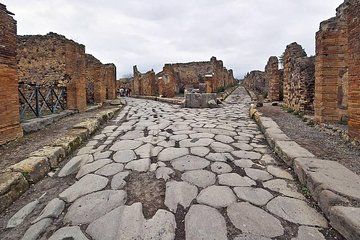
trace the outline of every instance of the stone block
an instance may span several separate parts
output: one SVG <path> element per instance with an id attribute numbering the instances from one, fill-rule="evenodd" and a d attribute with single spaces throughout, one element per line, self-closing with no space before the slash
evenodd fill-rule
<path id="1" fill-rule="evenodd" d="M 330 218 L 330 224 L 338 231 L 348 240 L 356 240 L 360 239 L 360 208 L 348 207 L 340 206 L 336 206 L 332 208 L 331 207 L 330 215 L 329 220 Z"/>
<path id="2" fill-rule="evenodd" d="M 58 165 L 65 157 L 66 156 L 65 151 L 62 147 L 50 146 L 46 146 L 41 149 L 37 151 L 33 152 L 29 154 L 29 157 L 45 157 L 47 158 L 51 168 L 56 168 Z"/>
<path id="3" fill-rule="evenodd" d="M 17 172 L 6 172 L 0 174 L 0 203 L 1 201 L 0 208 L 0 213 L 3 211 L 9 206 L 23 193 L 29 188 L 29 184 L 28 183 L 22 174 Z"/>
<path id="4" fill-rule="evenodd" d="M 42 179 L 49 171 L 50 170 L 50 166 L 47 160 L 47 157 L 30 157 L 18 163 L 9 167 L 12 171 L 18 172 L 22 173 L 27 180 L 31 183 L 35 183 Z"/>

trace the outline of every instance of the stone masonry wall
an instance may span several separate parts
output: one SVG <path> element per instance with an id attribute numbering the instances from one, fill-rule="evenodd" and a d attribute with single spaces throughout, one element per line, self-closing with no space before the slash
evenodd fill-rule
<path id="1" fill-rule="evenodd" d="M 360 0 L 354 0 L 350 5 L 347 11 L 349 17 L 347 19 L 349 35 L 348 40 L 348 49 L 349 59 L 348 63 L 349 69 L 349 92 L 348 105 L 349 119 L 348 123 L 349 129 L 349 135 L 355 138 L 360 141 Z"/>
<path id="2" fill-rule="evenodd" d="M 18 49 L 17 58 L 18 64 L 19 82 L 30 83 L 36 83 L 40 85 L 45 85 L 66 86 L 67 90 L 67 107 L 70 109 L 76 109 L 83 112 L 86 108 L 86 89 L 85 66 L 85 46 L 65 38 L 64 36 L 53 33 L 43 35 L 18 36 Z"/>
<path id="3" fill-rule="evenodd" d="M 312 57 L 308 58 L 306 53 L 303 49 L 302 46 L 294 42 L 288 45 L 284 53 L 284 81 L 283 85 L 284 105 L 297 111 L 313 111 L 314 93 L 315 73 L 314 60 Z"/>
<path id="4" fill-rule="evenodd" d="M 176 90 L 175 92 L 176 86 L 176 76 L 173 67 L 169 64 L 165 64 L 163 68 L 162 77 L 161 75 L 158 79 L 159 95 L 170 98 L 175 96 Z"/>
<path id="5" fill-rule="evenodd" d="M 18 79 L 16 63 L 16 38 L 17 30 L 16 21 L 11 17 L 12 13 L 8 12 L 5 5 L 0 4 L 0 82 L 1 86 L 0 91 L 0 145 L 22 136 L 23 132 L 20 123 L 19 114 Z"/>
<path id="6" fill-rule="evenodd" d="M 266 77 L 265 72 L 257 70 L 254 70 L 247 74 L 244 78 L 244 84 L 248 89 L 256 92 L 257 94 L 265 96 L 266 95 L 268 91 L 266 81 Z"/>
<path id="7" fill-rule="evenodd" d="M 111 64 L 105 64 L 104 67 L 105 72 L 104 79 L 105 77 L 106 94 L 106 98 L 112 100 L 116 98 L 116 67 L 114 64 L 110 63 Z"/>
<path id="8" fill-rule="evenodd" d="M 321 23 L 320 28 L 316 35 L 316 82 L 315 87 L 316 91 L 315 102 L 315 118 L 317 122 L 336 122 L 347 119 L 348 75 L 348 67 L 347 60 L 348 56 L 347 52 L 348 36 L 347 21 L 344 12 L 346 8 L 346 4 L 342 4 L 337 10 L 337 16 Z"/>
<path id="9" fill-rule="evenodd" d="M 103 103 L 106 99 L 106 87 L 104 75 L 105 74 L 104 65 L 97 59 L 93 56 L 89 54 L 86 54 L 86 85 L 87 103 L 93 104 L 94 103 Z"/>
<path id="10" fill-rule="evenodd" d="M 271 56 L 273 57 L 270 57 L 267 64 L 265 68 L 265 76 L 269 86 L 268 93 L 268 99 L 270 99 L 270 101 L 279 101 L 280 99 L 280 78 L 279 67 L 278 58 L 275 56 Z"/>
<path id="11" fill-rule="evenodd" d="M 144 74 L 142 74 L 137 70 L 137 66 L 133 66 L 134 74 L 132 84 L 132 94 L 137 95 L 149 96 L 153 96 L 157 95 L 158 91 L 158 87 L 155 75 L 155 72 L 152 70 Z"/>

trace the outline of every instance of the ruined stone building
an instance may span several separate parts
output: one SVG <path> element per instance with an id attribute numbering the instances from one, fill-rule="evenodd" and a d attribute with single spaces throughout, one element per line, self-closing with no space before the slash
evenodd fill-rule
<path id="1" fill-rule="evenodd" d="M 248 73 L 244 76 L 244 80 L 243 84 L 249 89 L 255 92 L 259 95 L 261 95 L 264 97 L 266 97 L 268 92 L 268 83 L 266 80 L 266 76 L 265 72 L 259 70 L 255 70 Z"/>
<path id="2" fill-rule="evenodd" d="M 13 14 L 7 10 L 5 5 L 0 4 L 0 75 L 1 83 L 0 106 L 0 144 L 3 144 L 18 137 L 21 137 L 23 133 L 20 123 L 19 113 L 18 90 L 18 82 L 16 54 L 16 44 L 17 26 L 15 21 L 12 16 Z"/>
<path id="3" fill-rule="evenodd" d="M 283 91 L 282 87 L 283 83 L 283 75 L 281 71 L 280 69 L 279 71 L 279 61 L 277 57 L 275 56 L 271 56 L 268 61 L 267 65 L 265 67 L 265 74 L 266 82 L 268 85 L 268 99 L 271 101 L 277 101 L 282 100 L 281 93 Z"/>
<path id="4" fill-rule="evenodd" d="M 96 103 L 101 103 L 105 101 L 106 99 L 106 93 L 105 72 L 105 68 L 103 64 L 96 58 L 90 54 L 86 54 L 86 95 L 87 103 L 91 104 Z"/>
<path id="5" fill-rule="evenodd" d="M 144 74 L 140 73 L 137 68 L 137 66 L 134 66 L 133 69 L 132 90 L 132 94 L 135 95 L 153 96 L 157 95 L 158 91 L 157 89 L 158 87 L 156 79 L 154 70 L 149 71 Z"/>

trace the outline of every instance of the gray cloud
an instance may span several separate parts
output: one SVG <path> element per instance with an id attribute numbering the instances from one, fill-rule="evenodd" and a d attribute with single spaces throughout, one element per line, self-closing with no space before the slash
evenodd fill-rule
<path id="1" fill-rule="evenodd" d="M 5 0 L 4 3 L 8 9 L 16 14 L 15 18 L 18 22 L 18 34 L 45 34 L 51 31 L 56 32 L 85 45 L 88 53 L 92 54 L 104 63 L 113 62 L 117 65 L 119 77 L 126 74 L 131 73 L 133 65 L 137 64 L 141 71 L 146 71 L 152 68 L 156 71 L 160 71 L 164 63 L 198 61 L 209 60 L 211 56 L 216 56 L 224 61 L 226 67 L 234 69 L 235 75 L 240 77 L 248 71 L 255 69 L 263 69 L 270 55 L 281 55 L 287 44 L 296 41 L 302 45 L 309 55 L 314 54 L 315 34 L 321 21 L 325 20 L 335 15 L 335 8 L 344 1 L 338 0 L 303 0 L 299 1 L 287 0 L 228 0 L 224 1 L 216 0 L 131 0 L 111 1 L 79 0 L 75 1 L 67 0 Z"/>

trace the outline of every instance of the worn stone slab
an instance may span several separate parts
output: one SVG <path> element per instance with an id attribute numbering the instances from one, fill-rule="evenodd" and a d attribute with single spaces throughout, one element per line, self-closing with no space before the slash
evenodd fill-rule
<path id="1" fill-rule="evenodd" d="M 249 151 L 253 150 L 253 147 L 252 146 L 248 144 L 243 142 L 238 142 L 240 143 L 232 143 L 231 145 L 236 148 L 244 151 Z"/>
<path id="2" fill-rule="evenodd" d="M 151 162 L 152 161 L 148 158 L 149 159 L 145 159 L 135 160 L 130 162 L 125 165 L 125 169 L 127 169 L 140 172 L 147 172 L 149 170 Z"/>
<path id="3" fill-rule="evenodd" d="M 185 217 L 185 231 L 187 240 L 201 240 L 210 239 L 223 240 L 227 240 L 227 232 L 226 223 L 224 217 L 215 209 L 207 206 L 201 205 L 192 205 Z"/>
<path id="4" fill-rule="evenodd" d="M 293 141 L 277 141 L 275 144 L 275 152 L 277 152 L 284 161 L 290 166 L 292 166 L 293 162 L 296 158 L 314 158 L 315 156 L 310 152 L 295 142 Z"/>
<path id="5" fill-rule="evenodd" d="M 216 179 L 216 175 L 213 173 L 209 171 L 203 170 L 195 170 L 191 171 L 188 171 L 182 174 L 181 179 L 188 182 L 201 188 L 204 188 L 211 185 L 215 184 Z"/>
<path id="6" fill-rule="evenodd" d="M 109 212 L 116 208 L 125 204 L 127 196 L 126 192 L 122 190 L 118 191 L 114 190 L 105 190 L 95 193 L 89 194 L 78 199 L 71 205 L 66 214 L 64 218 L 64 222 L 69 222 L 73 225 L 89 224 L 90 223 Z"/>
<path id="7" fill-rule="evenodd" d="M 299 158 L 294 161 L 294 168 L 295 172 L 299 179 L 302 183 L 307 185 L 311 192 L 314 199 L 317 200 L 320 193 L 324 190 L 329 190 L 331 191 L 358 201 L 360 201 L 360 176 L 354 173 L 339 163 L 334 161 L 323 160 L 314 158 Z"/>
<path id="8" fill-rule="evenodd" d="M 297 191 L 297 188 L 294 183 L 285 181 L 286 180 L 280 179 L 275 179 L 263 183 L 263 185 L 264 187 L 276 192 L 278 192 L 286 196 L 301 199 L 305 199 L 305 198 L 302 194 Z"/>
<path id="9" fill-rule="evenodd" d="M 120 137 L 120 139 L 125 140 L 137 139 L 138 138 L 144 137 L 144 132 L 141 130 L 132 130 L 134 131 L 129 131 L 124 134 L 124 135 Z"/>
<path id="10" fill-rule="evenodd" d="M 235 151 L 231 152 L 231 154 L 238 158 L 242 159 L 259 160 L 260 160 L 261 156 L 262 155 L 256 152 L 247 151 L 239 150 L 240 151 Z"/>
<path id="11" fill-rule="evenodd" d="M 273 157 L 267 154 L 264 154 L 260 160 L 259 162 L 264 165 L 277 165 L 280 163 L 276 162 L 276 161 Z"/>
<path id="12" fill-rule="evenodd" d="M 159 153 L 158 156 L 158 160 L 161 161 L 170 161 L 177 158 L 184 156 L 189 154 L 189 149 L 187 148 L 177 148 L 169 147 L 171 148 L 166 148 Z"/>
<path id="13" fill-rule="evenodd" d="M 210 165 L 210 163 L 209 161 L 199 157 L 190 155 L 187 155 L 176 159 L 171 162 L 171 164 L 176 170 L 183 171 L 193 170 L 202 169 Z"/>
<path id="14" fill-rule="evenodd" d="M 153 148 L 154 148 L 152 144 L 146 143 L 148 144 L 145 144 L 141 146 L 135 150 L 135 153 L 141 157 L 139 158 L 150 158 L 152 156 L 151 153 Z"/>
<path id="15" fill-rule="evenodd" d="M 210 147 L 216 152 L 221 153 L 230 152 L 234 151 L 234 148 L 230 145 L 219 142 L 214 142 L 210 144 Z"/>
<path id="16" fill-rule="evenodd" d="M 122 206 L 117 208 L 96 220 L 87 227 L 86 232 L 88 234 L 95 240 L 131 239 L 140 239 L 147 240 L 156 239 L 173 240 L 175 237 L 176 224 L 174 215 L 167 211 L 161 209 L 156 212 L 152 219 L 146 220 L 145 219 L 142 212 L 142 207 L 141 203 L 135 203 L 130 206 Z"/>
<path id="17" fill-rule="evenodd" d="M 137 158 L 135 152 L 132 150 L 120 150 L 122 151 L 118 151 L 113 155 L 113 159 L 115 162 L 122 163 L 127 163 L 136 159 Z"/>
<path id="18" fill-rule="evenodd" d="M 243 187 L 256 185 L 256 182 L 251 179 L 247 177 L 243 177 L 236 173 L 227 173 L 219 175 L 218 174 L 218 178 L 219 184 L 223 185 L 232 186 L 241 186 Z"/>
<path id="19" fill-rule="evenodd" d="M 38 222 L 39 221 L 45 218 L 57 218 L 63 211 L 65 207 L 65 202 L 61 200 L 58 198 L 54 198 L 49 202 L 41 212 L 38 217 L 32 223 Z"/>
<path id="20" fill-rule="evenodd" d="M 237 160 L 233 161 L 234 164 L 239 167 L 244 168 L 251 168 L 254 164 L 254 163 L 252 160 L 248 159 L 239 159 L 241 160 Z"/>
<path id="21" fill-rule="evenodd" d="M 183 148 L 192 147 L 206 147 L 210 145 L 215 140 L 208 138 L 195 138 L 191 139 L 187 139 L 180 141 L 179 145 Z"/>
<path id="22" fill-rule="evenodd" d="M 248 203 L 244 202 L 236 203 L 230 205 L 227 209 L 227 214 L 232 222 L 236 228 L 240 229 L 243 233 L 247 233 L 271 238 L 280 236 L 284 234 L 284 230 L 282 226 L 280 221 L 273 216 L 263 210 Z"/>
<path id="23" fill-rule="evenodd" d="M 47 160 L 47 157 L 30 157 L 26 159 L 25 159 L 20 162 L 13 165 L 9 167 L 12 171 L 19 172 L 21 172 L 29 182 L 34 183 L 35 183 L 42 179 L 50 170 L 50 166 Z"/>
<path id="24" fill-rule="evenodd" d="M 216 162 L 212 164 L 211 165 L 211 171 L 215 172 L 213 173 L 221 174 L 228 173 L 232 171 L 232 167 L 229 164 L 221 162 Z"/>
<path id="25" fill-rule="evenodd" d="M 216 140 L 225 144 L 228 144 L 234 142 L 234 139 L 232 137 L 225 135 L 216 135 L 215 137 L 215 141 Z"/>
<path id="26" fill-rule="evenodd" d="M 179 203 L 181 205 L 185 208 L 189 207 L 191 202 L 195 199 L 198 193 L 198 191 L 197 187 L 190 184 L 186 182 L 171 181 L 166 183 L 166 188 L 165 199 L 164 204 L 168 207 L 170 211 L 175 212 L 177 211 L 177 207 Z"/>
<path id="27" fill-rule="evenodd" d="M 278 167 L 272 166 L 271 165 L 267 167 L 267 171 L 274 176 L 278 178 L 281 178 L 290 180 L 294 180 L 294 179 L 290 173 L 285 170 Z"/>
<path id="28" fill-rule="evenodd" d="M 105 176 L 112 176 L 124 170 L 124 165 L 120 163 L 111 163 L 107 165 L 106 165 L 95 172 L 95 174 Z"/>
<path id="29" fill-rule="evenodd" d="M 67 202 L 72 202 L 78 198 L 84 195 L 97 191 L 99 191 L 105 188 L 109 180 L 107 178 L 97 175 L 91 174 L 89 174 L 85 176 L 68 188 L 61 193 L 59 195 L 60 198 Z"/>
<path id="30" fill-rule="evenodd" d="M 65 151 L 62 147 L 50 146 L 46 146 L 41 149 L 37 151 L 33 152 L 29 154 L 29 157 L 45 157 L 47 158 L 51 168 L 54 168 L 58 166 L 59 162 L 61 162 L 65 157 Z"/>
<path id="31" fill-rule="evenodd" d="M 214 138 L 215 134 L 204 132 L 202 133 L 197 133 L 191 134 L 189 135 L 191 139 L 196 139 L 205 138 L 210 139 Z"/>
<path id="32" fill-rule="evenodd" d="M 113 146 L 111 146 L 110 150 L 114 151 L 129 150 L 133 150 L 137 148 L 143 144 L 143 142 L 142 141 L 132 140 L 122 140 L 114 143 Z"/>
<path id="33" fill-rule="evenodd" d="M 173 169 L 166 167 L 159 167 L 156 171 L 156 178 L 159 179 L 165 179 L 163 180 L 167 181 L 171 178 L 171 174 L 172 175 L 175 173 Z"/>
<path id="34" fill-rule="evenodd" d="M 203 157 L 207 155 L 210 151 L 210 149 L 206 147 L 193 147 L 190 149 L 191 153 L 191 154 L 201 157 Z"/>
<path id="35" fill-rule="evenodd" d="M 292 238 L 291 240 L 325 240 L 325 238 L 321 232 L 319 232 L 319 229 L 312 227 L 303 226 L 299 226 L 298 233 L 296 238 Z"/>
<path id="36" fill-rule="evenodd" d="M 29 184 L 21 173 L 15 172 L 3 172 L 5 173 L 0 173 L 0 203 L 1 201 L 0 208 L 0 212 L 2 212 L 5 208 L 9 206 L 23 193 L 29 188 Z"/>
<path id="37" fill-rule="evenodd" d="M 116 190 L 121 189 L 126 185 L 126 181 L 124 180 L 130 173 L 130 171 L 123 171 L 125 172 L 121 172 L 113 176 L 111 183 L 111 189 Z"/>
<path id="38" fill-rule="evenodd" d="M 271 239 L 266 237 L 260 236 L 249 234 L 242 234 L 234 238 L 234 240 L 271 240 Z"/>
<path id="39" fill-rule="evenodd" d="M 104 151 L 102 152 L 103 149 L 101 149 L 101 150 L 94 153 L 94 160 L 105 159 L 111 158 L 110 157 L 113 152 L 114 151 Z"/>
<path id="40" fill-rule="evenodd" d="M 208 205 L 215 208 L 219 208 L 226 207 L 230 205 L 235 202 L 236 202 L 236 197 L 232 190 L 229 187 L 225 186 L 211 186 L 202 190 L 196 198 L 198 203 Z"/>
<path id="41" fill-rule="evenodd" d="M 339 206 L 335 206 L 331 208 L 330 213 L 329 220 L 330 218 L 330 224 L 338 231 L 347 239 L 349 240 L 353 240 L 360 239 L 360 208 L 350 207 Z"/>
<path id="42" fill-rule="evenodd" d="M 279 196 L 270 201 L 266 206 L 266 207 L 271 213 L 288 221 L 299 224 L 311 226 L 317 226 L 326 228 L 328 225 L 326 219 L 314 209 L 307 205 L 304 201 L 297 199 Z"/>
<path id="43" fill-rule="evenodd" d="M 21 240 L 37 240 L 46 230 L 52 223 L 52 220 L 48 218 L 45 218 L 34 224 L 30 226 L 28 230 L 25 233 Z"/>
<path id="44" fill-rule="evenodd" d="M 92 156 L 87 154 L 85 155 L 81 155 L 73 157 L 68 163 L 66 163 L 64 167 L 59 171 L 58 176 L 59 177 L 64 177 L 74 173 L 78 171 L 81 167 L 81 166 L 85 165 L 88 161 L 92 159 Z"/>
<path id="45" fill-rule="evenodd" d="M 247 176 L 248 176 L 252 179 L 256 181 L 256 180 L 263 181 L 269 180 L 273 178 L 274 177 L 267 172 L 262 170 L 256 169 L 246 168 L 245 171 Z"/>
<path id="46" fill-rule="evenodd" d="M 79 172 L 77 173 L 76 178 L 79 179 L 85 175 L 89 173 L 91 173 L 103 167 L 108 164 L 112 163 L 112 160 L 108 159 L 102 159 L 97 161 L 96 161 L 92 163 L 86 164 L 80 168 Z"/>
<path id="47" fill-rule="evenodd" d="M 50 240 L 62 240 L 66 239 L 79 240 L 88 240 L 88 239 L 82 232 L 79 226 L 74 226 L 70 227 L 64 227 L 56 231 L 49 239 Z"/>
<path id="48" fill-rule="evenodd" d="M 39 201 L 38 199 L 29 203 L 23 207 L 12 216 L 7 223 L 6 229 L 7 228 L 12 228 L 16 227 L 21 224 L 24 220 L 35 208 L 39 203 Z"/>
<path id="49" fill-rule="evenodd" d="M 269 192 L 264 189 L 260 188 L 248 187 L 235 187 L 234 190 L 235 194 L 237 195 L 239 199 L 250 202 L 251 203 L 258 206 L 263 206 L 267 204 L 273 197 L 273 195 Z"/>

